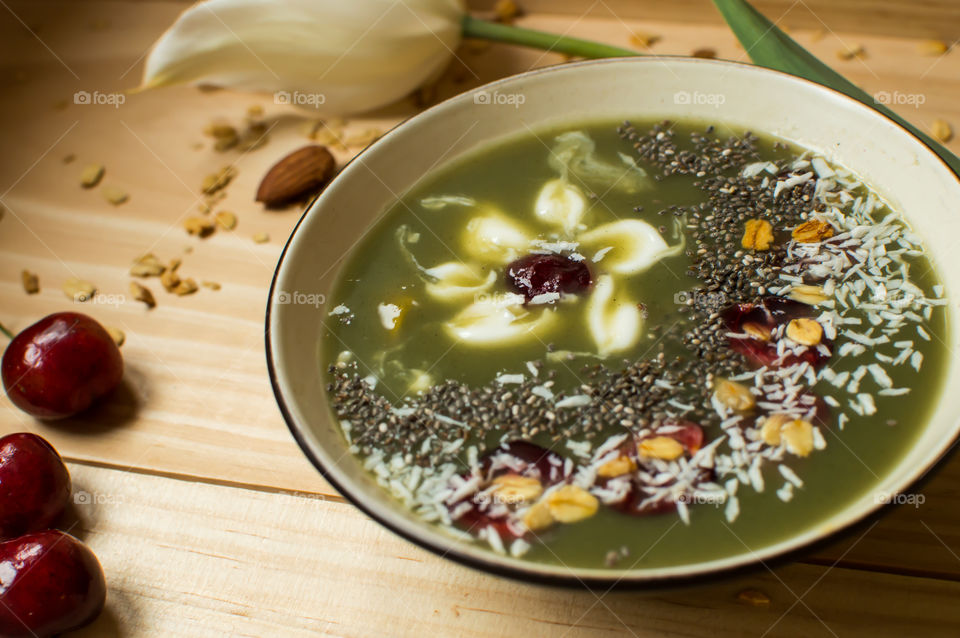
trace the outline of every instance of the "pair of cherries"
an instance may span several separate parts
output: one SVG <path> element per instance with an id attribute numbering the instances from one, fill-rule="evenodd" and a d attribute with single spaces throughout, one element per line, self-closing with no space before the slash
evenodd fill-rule
<path id="1" fill-rule="evenodd" d="M 70 475 L 60 456 L 45 439 L 30 433 L 15 433 L 0 438 L 0 604 L 0 635 L 9 638 L 51 636 L 86 625 L 98 616 L 105 602 L 106 590 L 103 570 L 95 555 L 86 545 L 71 535 L 52 528 L 67 508 L 71 492 Z"/>

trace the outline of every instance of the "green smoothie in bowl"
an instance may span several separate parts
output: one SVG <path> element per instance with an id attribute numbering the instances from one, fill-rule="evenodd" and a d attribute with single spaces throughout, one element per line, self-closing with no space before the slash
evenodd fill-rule
<path id="1" fill-rule="evenodd" d="M 330 409 L 350 451 L 397 501 L 444 534 L 515 559 L 574 568 L 626 570 L 703 563 L 784 541 L 872 493 L 915 442 L 941 393 L 946 358 L 947 326 L 944 291 L 918 237 L 901 215 L 854 173 L 813 151 L 771 137 L 701 120 L 645 121 L 637 119 L 539 128 L 471 152 L 425 177 L 384 212 L 343 263 L 322 320 L 321 352 Z"/>

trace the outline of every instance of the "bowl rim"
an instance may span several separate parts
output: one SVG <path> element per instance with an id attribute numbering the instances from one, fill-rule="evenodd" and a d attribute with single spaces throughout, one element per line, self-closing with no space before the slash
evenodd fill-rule
<path id="1" fill-rule="evenodd" d="M 316 455 L 301 430 L 310 426 L 297 422 L 289 408 L 278 378 L 278 366 L 272 341 L 271 323 L 275 304 L 275 290 L 286 258 L 298 231 L 322 196 L 322 191 L 308 204 L 288 236 L 277 262 L 268 292 L 264 332 L 266 361 L 270 384 L 282 416 L 291 434 L 303 453 L 326 481 L 353 506 L 393 533 L 438 556 L 477 570 L 523 582 L 578 589 L 598 587 L 634 590 L 687 586 L 725 579 L 737 574 L 752 572 L 793 561 L 818 548 L 828 545 L 863 529 L 864 536 L 895 503 L 878 503 L 875 507 L 816 537 L 789 548 L 775 549 L 777 543 L 768 548 L 768 553 L 749 551 L 748 558 L 737 564 L 710 567 L 694 573 L 649 575 L 639 571 L 614 572 L 609 576 L 592 574 L 578 575 L 579 568 L 567 567 L 568 574 L 543 572 L 525 568 L 522 563 L 497 561 L 495 556 L 477 555 L 459 551 L 456 540 L 446 548 L 433 541 L 430 534 L 420 533 L 428 527 L 425 523 L 409 530 L 396 524 L 342 485 Z M 757 73 L 782 77 L 828 93 L 859 108 L 868 109 L 917 142 L 960 183 L 960 175 L 926 142 L 887 114 L 839 91 L 803 77 L 741 61 L 697 58 L 681 55 L 659 55 L 655 56 L 617 57 L 570 62 L 537 68 L 495 80 L 450 97 L 396 124 L 375 142 L 349 160 L 334 179 L 338 179 L 347 167 L 407 124 L 425 119 L 450 102 L 493 89 L 507 83 L 574 67 L 588 67 L 616 63 L 646 64 L 667 60 L 692 64 L 741 67 Z M 905 488 L 916 489 L 926 484 L 958 450 L 959 431 L 942 445 L 936 458 L 914 476 Z"/>

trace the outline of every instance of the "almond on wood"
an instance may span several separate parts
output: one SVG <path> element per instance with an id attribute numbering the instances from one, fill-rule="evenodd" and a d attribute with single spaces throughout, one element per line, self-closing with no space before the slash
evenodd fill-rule
<path id="1" fill-rule="evenodd" d="M 259 185 L 255 201 L 262 202 L 268 208 L 278 207 L 319 190 L 333 177 L 336 165 L 335 159 L 326 147 L 319 145 L 310 145 L 293 152 L 282 159 L 269 170 Z"/>

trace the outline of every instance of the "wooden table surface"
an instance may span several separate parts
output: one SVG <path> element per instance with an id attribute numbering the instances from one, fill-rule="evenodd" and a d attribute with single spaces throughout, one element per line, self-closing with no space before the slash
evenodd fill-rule
<path id="1" fill-rule="evenodd" d="M 380 528 L 332 490 L 301 454 L 283 423 L 270 389 L 263 350 L 263 317 L 270 277 L 300 209 L 267 213 L 252 198 L 260 177 L 281 155 L 306 143 L 311 116 L 261 97 L 185 88 L 128 96 L 122 105 L 74 104 L 75 91 L 109 95 L 136 85 L 145 50 L 185 5 L 179 2 L 0 2 L 0 203 L 0 322 L 17 331 L 49 312 L 77 309 L 125 332 L 125 386 L 116 398 L 83 417 L 52 425 L 31 420 L 0 398 L 0 433 L 28 430 L 47 437 L 69 462 L 76 495 L 69 530 L 89 543 L 105 567 L 110 593 L 102 618 L 76 636 L 223 636 L 378 635 L 535 636 L 543 635 L 726 636 L 957 635 L 960 612 L 960 457 L 955 457 L 922 490 L 925 503 L 891 510 L 879 521 L 798 561 L 699 586 L 644 592 L 558 590 L 489 576 L 438 558 Z M 939 117 L 960 125 L 960 51 L 934 58 L 917 53 L 918 40 L 857 32 L 848 21 L 843 31 L 795 29 L 796 39 L 868 90 L 916 97 L 896 108 L 922 127 Z M 658 35 L 652 54 L 684 54 L 709 46 L 725 59 L 745 59 L 731 34 L 717 23 L 624 20 L 593 5 L 589 16 L 533 14 L 520 23 L 628 46 L 631 29 Z M 443 97 L 492 79 L 561 60 L 559 56 L 501 46 L 463 47 L 437 93 Z M 164 260 L 181 257 L 181 274 L 222 285 L 183 297 L 167 294 L 152 280 L 158 304 L 152 311 L 130 298 L 128 270 L 132 259 L 149 251 Z M 238 228 L 203 239 L 187 236 L 182 221 L 197 213 L 202 177 L 230 163 L 239 171 L 221 206 L 238 214 Z M 252 104 L 265 108 L 270 142 L 257 150 L 216 152 L 201 131 L 217 118 L 239 125 Z M 115 207 L 79 185 L 81 167 L 96 161 L 107 166 L 104 182 L 127 190 L 130 201 Z M 349 135 L 391 126 L 419 108 L 412 100 L 346 124 Z M 92 281 L 100 293 L 80 308 L 59 289 L 69 276 Z M 41 292 L 27 296 L 19 283 L 22 268 L 39 273 Z M 861 43 L 867 57 L 840 61 L 836 50 Z M 770 604 L 749 605 L 738 595 L 746 589 L 764 593 Z M 342 162 L 361 149 L 355 146 L 335 151 Z M 251 238 L 262 231 L 271 237 L 265 244 Z"/>

